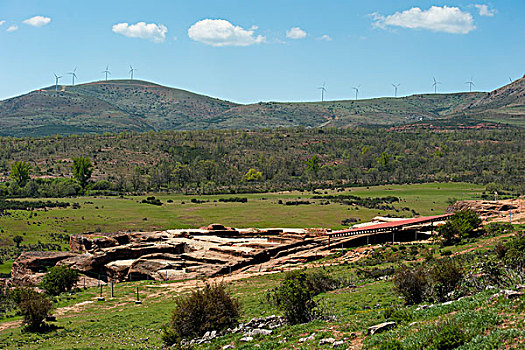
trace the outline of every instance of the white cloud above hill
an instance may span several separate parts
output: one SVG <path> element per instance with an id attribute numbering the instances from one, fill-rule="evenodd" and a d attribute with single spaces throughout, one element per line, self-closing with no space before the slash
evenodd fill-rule
<path id="1" fill-rule="evenodd" d="M 168 30 L 167 27 L 161 24 L 139 22 L 135 24 L 121 23 L 115 24 L 112 28 L 113 32 L 132 38 L 138 38 L 143 39 L 150 40 L 156 43 L 160 43 L 164 42 L 166 38 L 166 34 Z"/>
<path id="2" fill-rule="evenodd" d="M 207 45 L 218 47 L 231 46 L 248 46 L 265 42 L 265 37 L 261 35 L 256 35 L 255 32 L 258 28 L 257 26 L 253 26 L 249 29 L 245 29 L 239 26 L 234 25 L 227 20 L 219 19 L 204 19 L 193 24 L 188 30 L 188 34 L 189 38 L 195 41 L 203 43 Z"/>
<path id="3" fill-rule="evenodd" d="M 417 7 L 412 8 L 401 12 L 397 12 L 391 15 L 385 16 L 376 13 L 370 14 L 374 21 L 373 25 L 378 28 L 385 29 L 388 27 L 399 27 L 411 29 L 420 29 L 457 34 L 466 34 L 476 29 L 472 15 L 468 12 L 463 11 L 457 7 L 440 6 L 433 6 L 427 10 L 423 10 Z"/>

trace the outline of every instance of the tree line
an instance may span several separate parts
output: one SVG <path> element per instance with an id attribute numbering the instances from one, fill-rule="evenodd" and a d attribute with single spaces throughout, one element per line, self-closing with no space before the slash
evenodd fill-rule
<path id="1" fill-rule="evenodd" d="M 252 131 L 174 131 L 156 132 L 33 138 L 0 138 L 0 175 L 4 179 L 0 186 L 0 196 L 64 196 L 95 193 L 114 194 L 153 191 L 166 191 L 201 194 L 257 192 L 281 190 L 430 182 L 467 182 L 494 185 L 499 188 L 525 193 L 525 133 L 522 129 L 462 130 L 443 132 L 416 130 L 402 132 L 368 128 L 346 129 L 316 129 L 295 128 Z M 83 175 L 74 169 L 79 166 L 90 169 Z M 82 159 L 90 164 L 75 164 Z"/>

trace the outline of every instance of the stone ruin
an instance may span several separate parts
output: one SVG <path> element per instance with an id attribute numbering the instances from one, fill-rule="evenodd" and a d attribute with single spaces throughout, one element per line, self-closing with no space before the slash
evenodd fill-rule
<path id="1" fill-rule="evenodd" d="M 330 253 L 324 249 L 327 243 L 321 236 L 326 232 L 303 229 L 235 229 L 216 224 L 201 229 L 171 230 L 151 232 L 131 232 L 78 234 L 70 236 L 70 252 L 23 252 L 13 264 L 10 282 L 15 285 L 35 285 L 42 279 L 48 268 L 57 265 L 64 265 L 75 269 L 85 276 L 79 283 L 91 286 L 103 282 L 118 282 L 136 280 L 177 280 L 216 276 L 249 268 L 256 264 L 267 263 L 266 269 L 292 262 L 304 262 L 322 257 Z"/>

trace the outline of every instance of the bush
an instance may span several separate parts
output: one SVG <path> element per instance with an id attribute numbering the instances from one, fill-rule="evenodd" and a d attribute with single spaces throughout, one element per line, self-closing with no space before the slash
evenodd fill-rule
<path id="1" fill-rule="evenodd" d="M 490 223 L 484 226 L 485 235 L 489 236 L 493 236 L 500 235 L 505 233 L 514 231 L 514 226 L 508 223 Z"/>
<path id="2" fill-rule="evenodd" d="M 506 251 L 504 257 L 504 261 L 509 265 L 516 268 L 525 268 L 525 233 L 520 233 L 507 243 L 505 247 Z"/>
<path id="3" fill-rule="evenodd" d="M 432 342 L 429 349 L 434 350 L 450 350 L 455 349 L 463 344 L 467 341 L 467 337 L 457 324 L 450 323 L 446 323 L 438 328 L 437 334 L 433 336 Z"/>
<path id="4" fill-rule="evenodd" d="M 312 311 L 315 306 L 315 302 L 312 299 L 312 293 L 308 287 L 307 276 L 306 272 L 296 271 L 287 272 L 284 279 L 280 285 L 269 294 L 269 300 L 274 303 L 283 311 L 286 318 L 290 324 L 306 323 L 312 319 Z"/>
<path id="5" fill-rule="evenodd" d="M 100 180 L 95 183 L 90 185 L 89 188 L 89 189 L 94 190 L 102 190 L 100 191 L 107 190 L 116 190 L 116 185 L 106 180 Z"/>
<path id="6" fill-rule="evenodd" d="M 395 272 L 393 279 L 394 286 L 397 292 L 403 296 L 407 305 L 422 303 L 428 286 L 428 282 L 426 278 L 426 270 L 422 267 L 418 267 L 413 269 L 403 266 Z"/>
<path id="7" fill-rule="evenodd" d="M 435 263 L 430 269 L 428 275 L 430 281 L 429 285 L 431 290 L 430 294 L 433 299 L 437 301 L 442 301 L 446 299 L 447 294 L 454 290 L 463 277 L 463 271 L 451 258 L 444 258 Z"/>
<path id="8" fill-rule="evenodd" d="M 150 196 L 145 199 L 142 200 L 141 203 L 150 204 L 154 205 L 161 206 L 162 204 L 161 200 L 154 197 L 154 196 Z"/>
<path id="9" fill-rule="evenodd" d="M 52 308 L 52 305 L 45 295 L 36 292 L 30 289 L 24 288 L 15 290 L 14 295 L 14 299 L 17 303 L 23 318 L 23 325 L 24 323 L 29 331 L 37 331 L 42 328 L 44 319 L 49 315 Z"/>
<path id="10" fill-rule="evenodd" d="M 334 290 L 340 288 L 344 283 L 343 281 L 335 278 L 329 275 L 328 273 L 321 270 L 315 270 L 306 272 L 306 286 L 313 296 L 317 295 L 324 292 Z"/>
<path id="11" fill-rule="evenodd" d="M 447 221 L 444 225 L 438 226 L 437 231 L 443 240 L 443 244 L 448 245 L 458 242 L 473 235 L 475 231 L 481 223 L 481 220 L 474 211 L 468 209 L 455 212 Z"/>
<path id="12" fill-rule="evenodd" d="M 384 311 L 383 314 L 384 318 L 388 321 L 393 321 L 399 324 L 403 323 L 407 323 L 411 321 L 413 319 L 413 315 L 412 314 L 408 309 L 404 308 L 391 307 L 387 307 Z"/>
<path id="13" fill-rule="evenodd" d="M 70 291 L 75 286 L 79 279 L 78 271 L 74 270 L 69 267 L 65 266 L 56 266 L 49 269 L 49 270 L 44 277 L 41 283 L 42 288 L 45 289 L 48 294 L 54 295 L 58 295 L 63 292 Z"/>
<path id="14" fill-rule="evenodd" d="M 166 344 L 171 345 L 184 338 L 188 338 L 202 336 L 205 332 L 214 330 L 221 331 L 236 326 L 239 317 L 240 309 L 238 301 L 230 296 L 223 284 L 217 284 L 213 285 L 207 285 L 201 290 L 192 291 L 190 295 L 181 297 L 176 300 L 176 307 L 171 316 L 171 323 L 164 329 L 163 340 Z"/>

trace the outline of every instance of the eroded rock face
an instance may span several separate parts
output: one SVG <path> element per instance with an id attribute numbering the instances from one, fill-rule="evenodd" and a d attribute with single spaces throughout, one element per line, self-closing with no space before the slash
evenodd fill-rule
<path id="1" fill-rule="evenodd" d="M 306 230 L 292 230 L 288 231 L 280 229 L 262 230 L 255 229 L 237 230 L 217 224 L 213 224 L 207 227 L 194 230 L 174 230 L 151 232 L 94 233 L 70 236 L 70 252 L 27 252 L 22 254 L 13 265 L 11 279 L 14 284 L 36 284 L 42 277 L 47 268 L 57 265 L 64 265 L 75 269 L 92 279 L 117 282 L 122 281 L 151 279 L 156 280 L 172 280 L 211 276 L 228 273 L 275 258 L 286 263 L 285 257 L 322 244 L 319 240 L 309 239 Z"/>
<path id="2" fill-rule="evenodd" d="M 17 285 L 35 285 L 40 282 L 47 268 L 54 266 L 61 261 L 75 256 L 75 252 L 23 252 L 13 264 L 11 271 L 11 282 Z"/>

